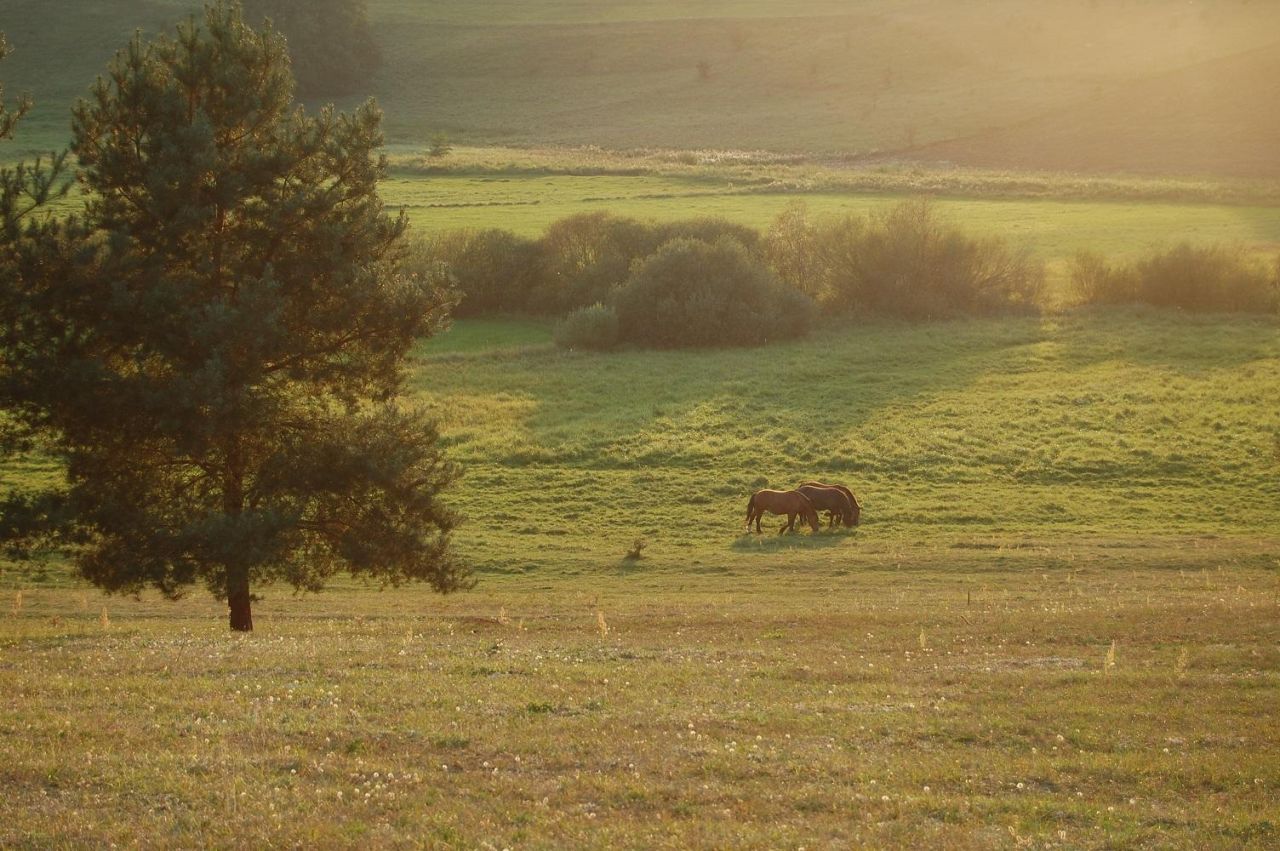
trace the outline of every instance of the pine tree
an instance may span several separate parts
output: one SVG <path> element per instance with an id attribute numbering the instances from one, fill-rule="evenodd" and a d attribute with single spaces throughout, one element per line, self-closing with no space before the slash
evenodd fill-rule
<path id="1" fill-rule="evenodd" d="M 28 96 L 20 97 L 11 108 L 6 104 L 3 83 L 0 81 L 0 141 L 11 138 L 18 123 L 30 108 L 32 104 Z M 0 32 L 0 60 L 6 58 L 11 51 L 4 34 Z"/>
<path id="2" fill-rule="evenodd" d="M 74 113 L 72 146 L 86 203 L 83 215 L 17 253 L 19 288 L 0 315 L 7 366 L 0 370 L 0 402 L 47 437 L 66 463 L 67 487 L 60 493 L 9 500 L 10 535 L 30 534 L 61 523 L 83 576 L 107 590 L 134 592 L 151 585 L 174 597 L 197 581 L 228 600 L 232 630 L 251 630 L 251 584 L 274 580 L 313 590 L 344 568 L 389 583 L 423 579 L 443 593 L 467 585 L 468 573 L 451 555 L 447 540 L 457 518 L 439 499 L 456 472 L 439 450 L 434 425 L 402 400 L 405 355 L 413 342 L 445 320 L 449 297 L 438 281 L 405 277 L 400 268 L 405 220 L 386 215 L 376 185 L 385 171 L 379 113 L 371 103 L 346 116 L 329 109 L 312 116 L 292 107 L 293 83 L 282 37 L 245 26 L 238 3 L 216 2 L 169 37 L 133 40 Z"/>

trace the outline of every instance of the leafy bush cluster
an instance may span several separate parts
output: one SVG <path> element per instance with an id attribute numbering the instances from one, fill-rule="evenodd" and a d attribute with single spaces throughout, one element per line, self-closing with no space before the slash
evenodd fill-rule
<path id="1" fill-rule="evenodd" d="M 1185 242 L 1128 264 L 1112 264 L 1097 254 L 1082 252 L 1075 257 L 1072 266 L 1072 278 L 1081 300 L 1089 304 L 1124 304 L 1141 303 L 1198 312 L 1244 312 L 1267 313 L 1280 309 L 1280 263 L 1273 272 L 1246 255 L 1242 249 L 1216 245 L 1197 246 Z"/>
<path id="2" fill-rule="evenodd" d="M 729 345 L 797 335 L 807 328 L 811 307 L 807 298 L 782 286 L 752 254 L 760 239 L 756 230 L 720 219 L 698 219 L 665 223 L 645 222 L 598 211 L 576 215 L 554 222 L 539 240 L 529 240 L 503 230 L 458 230 L 429 237 L 411 250 L 410 266 L 423 271 L 442 263 L 451 271 L 460 299 L 454 314 L 464 317 L 500 313 L 524 313 L 565 316 L 556 330 L 556 340 L 566 348 L 608 348 L 623 340 L 658 346 Z M 682 310 L 692 310 L 698 319 L 692 324 L 684 318 L 658 334 L 654 321 L 643 320 L 636 298 L 626 299 L 627 310 L 619 312 L 619 300 L 636 286 L 652 287 L 652 273 L 633 283 L 648 260 L 658 256 L 686 256 L 682 274 L 689 275 L 651 307 L 669 317 Z M 752 310 L 763 314 L 753 321 L 744 317 Z M 676 243 L 684 245 L 679 251 L 665 248 Z"/>
<path id="3" fill-rule="evenodd" d="M 757 345 L 802 336 L 809 330 L 814 313 L 811 299 L 786 285 L 750 255 L 745 247 L 728 236 L 711 243 L 686 237 L 668 241 L 652 256 L 637 264 L 615 301 L 621 335 L 626 341 L 659 348 Z"/>
<path id="4" fill-rule="evenodd" d="M 416 249 L 416 264 L 444 263 L 452 270 L 461 298 L 457 316 L 523 312 L 564 317 L 555 336 L 567 348 L 607 348 L 621 341 L 656 347 L 751 345 L 804 335 L 815 319 L 815 306 L 830 315 L 876 315 L 917 320 L 1036 311 L 1042 301 L 1044 265 L 997 237 L 977 238 L 944 221 L 928 201 L 908 201 L 875 215 L 812 218 L 802 204 L 790 206 L 764 234 L 717 218 L 665 223 L 644 222 L 603 212 L 578 214 L 553 223 L 540 239 L 530 240 L 502 230 L 457 231 L 433 237 Z M 1280 281 L 1236 249 L 1182 245 L 1129 265 L 1113 266 L 1097 255 L 1081 254 L 1074 263 L 1075 282 L 1086 303 L 1140 302 L 1196 310 L 1273 311 L 1280 302 Z"/>
<path id="5" fill-rule="evenodd" d="M 975 238 L 942 221 L 928 201 L 908 201 L 871 218 L 852 216 L 811 221 L 802 205 L 793 206 L 779 217 L 764 238 L 762 252 L 765 261 L 787 282 L 830 310 L 920 319 L 1034 310 L 1039 304 L 1044 278 L 1042 265 L 1025 253 L 1014 252 L 1000 238 Z"/>
<path id="6" fill-rule="evenodd" d="M 410 268 L 423 271 L 442 263 L 452 275 L 460 300 L 453 310 L 453 315 L 461 317 L 524 312 L 529 309 L 528 294 L 535 282 L 539 246 L 536 242 L 501 229 L 461 229 L 433 235 L 411 247 L 408 262 Z"/>

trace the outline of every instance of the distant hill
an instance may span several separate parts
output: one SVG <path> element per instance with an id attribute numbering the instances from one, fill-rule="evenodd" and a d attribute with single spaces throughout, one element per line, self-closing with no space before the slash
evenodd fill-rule
<path id="1" fill-rule="evenodd" d="M 458 143 L 776 150 L 821 155 L 888 155 L 994 167 L 1274 177 L 1280 169 L 1275 102 L 1280 3 L 1239 0 L 965 0 L 432 0 L 369 0 L 371 25 L 384 61 L 365 93 L 339 101 L 348 107 L 368 94 L 379 98 L 390 141 L 415 146 L 441 130 Z M 193 0 L 0 0 L 0 25 L 17 51 L 0 69 L 10 91 L 31 90 L 39 104 L 19 141 L 0 152 L 62 144 L 67 135 L 67 110 L 137 27 L 153 33 L 200 6 Z"/>
<path id="2" fill-rule="evenodd" d="M 1087 100 L 1027 121 L 962 138 L 936 143 L 901 154 L 912 159 L 949 162 L 969 166 L 1071 171 L 1117 170 L 1138 174 L 1180 173 L 1246 177 L 1255 176 L 1280 177 L 1280 48 L 1279 44 L 1238 56 L 1215 60 L 1133 83 L 1095 99 Z"/>

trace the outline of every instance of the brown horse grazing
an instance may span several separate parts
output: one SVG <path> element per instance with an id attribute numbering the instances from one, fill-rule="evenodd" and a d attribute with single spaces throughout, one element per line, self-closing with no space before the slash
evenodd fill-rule
<path id="1" fill-rule="evenodd" d="M 827 511 L 829 526 L 834 527 L 839 522 L 849 525 L 853 525 L 853 515 L 854 509 L 851 499 L 841 490 L 834 487 L 810 485 L 806 484 L 795 488 L 806 496 L 817 511 Z"/>
<path id="2" fill-rule="evenodd" d="M 788 516 L 788 522 L 780 529 L 780 534 L 785 531 L 793 531 L 797 515 L 808 523 L 814 532 L 819 531 L 820 526 L 817 514 L 809 500 L 801 493 L 795 490 L 783 491 L 765 489 L 758 491 L 751 496 L 747 508 L 746 526 L 749 530 L 753 520 L 756 526 L 756 531 L 760 532 L 760 519 L 766 511 L 773 514 Z"/>
<path id="3" fill-rule="evenodd" d="M 813 481 L 801 483 L 800 487 L 810 487 L 833 488 L 840 491 L 849 499 L 852 509 L 852 513 L 844 518 L 845 525 L 850 526 L 857 526 L 860 522 L 860 515 L 862 507 L 857 498 L 846 486 L 839 484 L 829 484 Z"/>

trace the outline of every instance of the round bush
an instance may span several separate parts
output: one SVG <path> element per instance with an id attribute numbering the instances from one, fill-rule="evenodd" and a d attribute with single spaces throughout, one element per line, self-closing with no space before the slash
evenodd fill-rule
<path id="1" fill-rule="evenodd" d="M 661 246 L 655 254 L 634 264 L 631 274 L 614 299 L 622 338 L 642 345 L 666 348 L 754 345 L 801 336 L 808 331 L 814 315 L 812 300 L 780 282 L 772 273 L 754 261 L 742 244 L 724 237 L 712 244 L 690 239 L 674 239 Z"/>
<path id="2" fill-rule="evenodd" d="M 553 332 L 553 340 L 558 347 L 568 349 L 607 350 L 617 345 L 619 338 L 619 323 L 614 309 L 597 303 L 573 311 L 557 324 Z"/>

